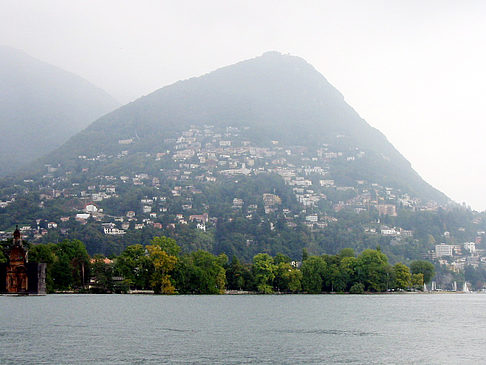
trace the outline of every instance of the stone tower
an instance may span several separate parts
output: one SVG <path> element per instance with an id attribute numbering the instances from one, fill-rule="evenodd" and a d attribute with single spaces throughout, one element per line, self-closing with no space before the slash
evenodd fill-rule
<path id="1" fill-rule="evenodd" d="M 42 263 L 28 262 L 28 252 L 23 243 L 18 226 L 13 235 L 13 241 L 11 246 L 7 253 L 7 263 L 0 266 L 0 292 L 12 294 L 46 294 L 46 287 L 45 283 L 46 277 L 46 264 Z"/>
<path id="2" fill-rule="evenodd" d="M 9 293 L 26 293 L 28 290 L 27 259 L 27 251 L 24 249 L 18 225 L 14 232 L 13 245 L 9 252 L 8 261 L 6 268 L 6 291 Z"/>

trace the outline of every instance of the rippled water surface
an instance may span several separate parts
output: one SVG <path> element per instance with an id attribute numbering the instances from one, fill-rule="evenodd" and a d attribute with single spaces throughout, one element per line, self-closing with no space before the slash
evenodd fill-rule
<path id="1" fill-rule="evenodd" d="M 328 363 L 387 364 L 392 363 L 451 364 L 484 363 L 486 358 L 486 295 L 466 294 L 418 295 L 383 295 L 361 296 L 343 295 L 205 296 L 71 295 L 50 295 L 42 297 L 0 297 L 0 364 L 88 364 L 109 363 L 115 364 L 172 363 L 238 364 L 245 363 L 288 364 L 317 364 Z"/>

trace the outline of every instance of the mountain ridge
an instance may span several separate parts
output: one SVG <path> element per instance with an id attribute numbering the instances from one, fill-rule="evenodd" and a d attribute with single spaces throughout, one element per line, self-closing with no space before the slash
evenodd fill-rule
<path id="1" fill-rule="evenodd" d="M 410 162 L 403 157 L 379 130 L 369 125 L 345 100 L 342 94 L 337 90 L 311 65 L 301 58 L 272 51 L 258 57 L 220 68 L 212 72 L 168 85 L 119 108 L 95 121 L 43 161 L 58 163 L 87 152 L 82 146 L 90 142 L 89 153 L 116 153 L 119 149 L 118 140 L 134 138 L 136 142 L 129 148 L 135 150 L 150 150 L 152 145 L 160 145 L 160 140 L 174 135 L 183 128 L 205 123 L 254 129 L 253 136 L 267 143 L 273 139 L 283 140 L 286 144 L 306 144 L 319 145 L 340 135 L 344 135 L 343 141 L 377 154 L 374 160 L 384 159 L 377 162 L 384 169 L 388 168 L 397 174 L 396 182 L 404 186 L 409 185 L 410 190 L 424 198 L 443 202 L 449 200 L 446 196 L 426 183 L 412 168 Z M 374 173 L 371 165 L 369 174 Z M 407 181 L 402 184 L 399 180 Z"/>
<path id="2" fill-rule="evenodd" d="M 8 46 L 0 46 L 0 126 L 4 132 L 0 138 L 0 175 L 13 174 L 19 167 L 23 166 L 60 146 L 70 137 L 87 126 L 90 122 L 116 107 L 118 103 L 108 94 L 88 81 L 73 73 L 66 71 L 30 56 L 24 52 Z"/>

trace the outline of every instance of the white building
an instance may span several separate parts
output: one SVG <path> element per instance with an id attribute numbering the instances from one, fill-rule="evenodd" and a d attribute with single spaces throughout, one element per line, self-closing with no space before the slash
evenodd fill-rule
<path id="1" fill-rule="evenodd" d="M 125 233 L 125 231 L 117 228 L 111 228 L 105 227 L 104 229 L 104 233 L 108 235 L 124 235 Z"/>
<path id="2" fill-rule="evenodd" d="M 78 213 L 77 215 L 76 213 L 75 219 L 78 220 L 86 220 L 90 218 L 90 214 L 86 213 Z"/>
<path id="3" fill-rule="evenodd" d="M 98 211 L 97 207 L 93 204 L 87 204 L 85 207 L 84 211 L 88 213 L 94 213 Z"/>
<path id="4" fill-rule="evenodd" d="M 396 236 L 400 235 L 400 232 L 393 228 L 382 228 L 381 230 L 381 234 L 385 236 Z"/>
<path id="5" fill-rule="evenodd" d="M 306 221 L 310 222 L 315 223 L 318 221 L 318 216 L 316 215 L 310 215 L 306 216 Z"/>
<path id="6" fill-rule="evenodd" d="M 465 242 L 464 245 L 464 249 L 471 253 L 472 254 L 476 252 L 475 242 Z"/>
<path id="7" fill-rule="evenodd" d="M 445 256 L 452 256 L 453 254 L 453 246 L 451 245 L 447 245 L 443 243 L 439 245 L 435 245 L 435 254 L 436 258 L 442 257 Z"/>

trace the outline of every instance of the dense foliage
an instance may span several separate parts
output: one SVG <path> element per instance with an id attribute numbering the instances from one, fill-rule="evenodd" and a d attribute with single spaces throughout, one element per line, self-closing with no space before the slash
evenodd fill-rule
<path id="1" fill-rule="evenodd" d="M 439 242 L 456 243 L 476 240 L 477 232 L 486 227 L 486 217 L 484 213 L 473 217 L 468 210 L 459 208 L 429 212 L 414 212 L 404 209 L 399 209 L 397 217 L 380 216 L 374 211 L 356 213 L 345 209 L 336 213 L 322 206 L 323 214 L 336 217 L 336 221 L 329 221 L 325 229 L 316 231 L 305 226 L 305 214 L 294 217 L 295 227 L 288 226 L 288 217 L 281 213 L 265 214 L 261 197 L 264 192 L 275 192 L 282 200 L 281 209 L 300 211 L 290 188 L 284 184 L 280 177 L 263 174 L 250 178 L 239 177 L 237 181 L 194 186 L 203 192 L 194 197 L 191 210 L 185 211 L 181 208 L 183 200 L 179 198 L 168 200 L 166 215 L 160 214 L 154 221 L 163 225 L 163 230 L 148 225 L 140 229 L 133 229 L 133 222 L 124 236 L 113 236 L 104 234 L 100 223 L 90 219 L 84 224 L 73 219 L 61 223 L 58 218 L 70 214 L 81 206 L 81 202 L 71 202 L 61 198 L 47 201 L 42 205 L 38 197 L 33 194 L 18 197 L 7 207 L 0 210 L 0 229 L 7 230 L 19 223 L 37 227 L 36 220 L 40 219 L 39 229 L 46 229 L 47 234 L 40 239 L 42 243 L 59 242 L 65 239 L 77 239 L 84 242 L 89 254 L 120 255 L 133 241 L 147 245 L 154 236 L 163 235 L 176 239 L 184 252 L 201 249 L 216 254 L 224 253 L 230 257 L 235 256 L 249 262 L 259 251 L 274 255 L 281 252 L 295 260 L 299 258 L 303 247 L 307 247 L 314 255 L 326 252 L 336 254 L 343 248 L 351 247 L 359 252 L 379 245 L 393 263 L 421 258 Z M 141 216 L 141 197 L 165 194 L 147 186 L 119 191 L 120 197 L 107 199 L 99 203 L 100 207 L 118 216 L 131 209 Z M 170 225 L 177 213 L 183 211 L 187 214 L 198 214 L 209 205 L 209 215 L 218 219 L 216 223 L 207 223 L 205 232 L 198 229 L 194 223 Z M 403 237 L 399 240 L 376 233 L 365 232 L 365 228 L 378 226 L 377 221 L 392 227 L 401 227 L 415 232 L 412 238 Z M 244 199 L 245 204 L 239 211 L 231 208 L 233 197 Z M 47 229 L 47 224 L 52 221 L 58 222 L 58 229 Z M 250 214 L 248 207 L 253 204 L 258 207 Z M 450 232 L 450 238 L 444 239 L 444 231 Z M 106 221 L 114 220 L 106 216 Z"/>
<path id="2" fill-rule="evenodd" d="M 29 260 L 47 263 L 47 284 L 49 292 L 62 291 L 89 291 L 97 293 L 126 292 L 132 290 L 149 290 L 163 294 L 185 293 L 198 294 L 223 294 L 226 290 L 265 293 L 281 292 L 285 293 L 362 292 L 382 292 L 391 290 L 423 289 L 424 277 L 429 280 L 434 272 L 427 262 L 412 262 L 413 271 L 401 263 L 390 265 L 387 256 L 378 249 L 374 250 L 368 249 L 356 256 L 353 249 L 343 249 L 336 255 L 309 256 L 304 249 L 303 262 L 295 262 L 282 253 L 272 256 L 266 253 L 260 253 L 254 256 L 251 263 L 245 264 L 234 256 L 230 262 L 225 254 L 216 256 L 204 250 L 182 253 L 175 240 L 168 237 L 154 237 L 147 246 L 139 244 L 129 246 L 118 256 L 109 259 L 100 255 L 96 255 L 90 259 L 83 243 L 78 240 L 65 240 L 57 244 L 52 243 L 33 245 L 29 251 Z M 8 242 L 3 242 L 2 258 L 8 250 Z"/>

